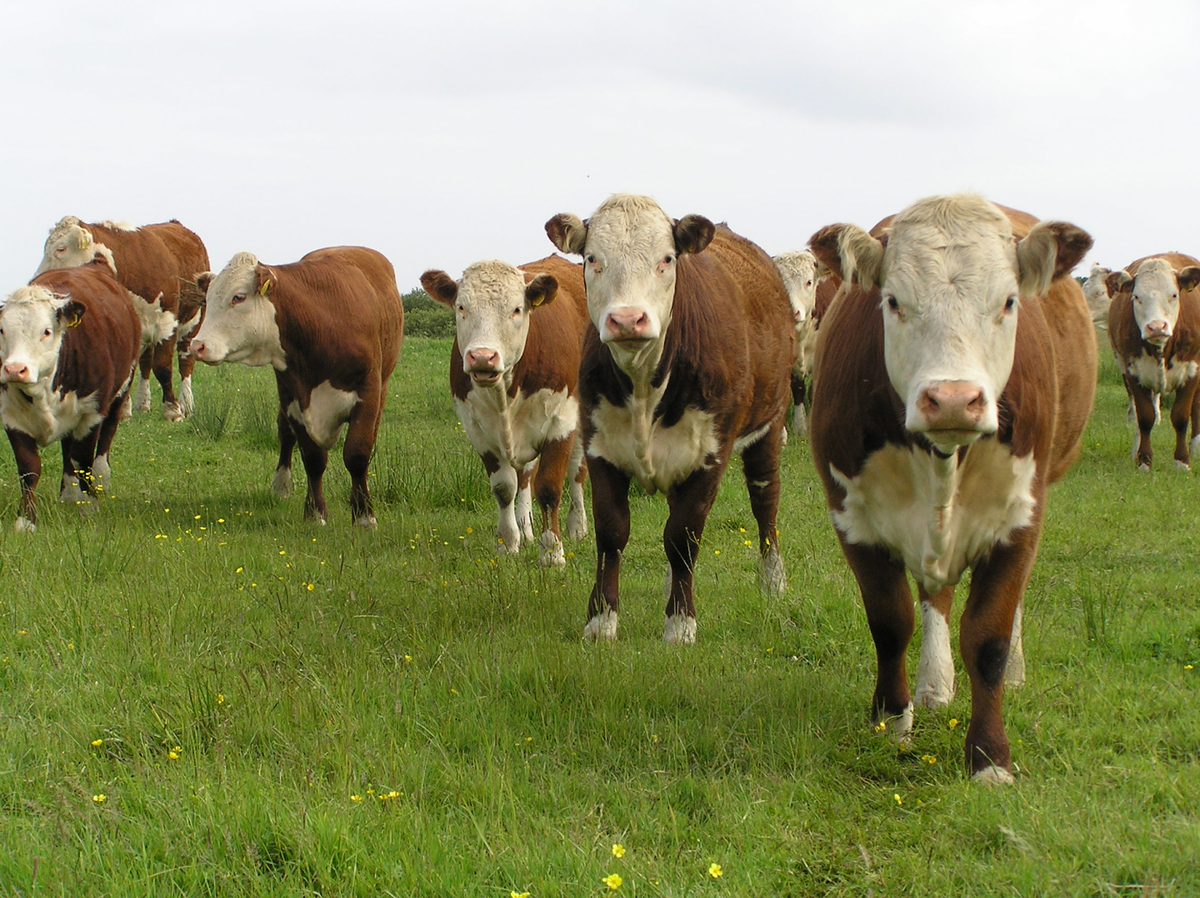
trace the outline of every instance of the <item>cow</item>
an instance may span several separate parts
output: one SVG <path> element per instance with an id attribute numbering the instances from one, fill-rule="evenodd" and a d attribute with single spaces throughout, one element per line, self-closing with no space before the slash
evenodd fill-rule
<path id="1" fill-rule="evenodd" d="M 88 510 L 108 483 L 110 450 L 132 380 L 140 346 L 141 325 L 122 287 L 112 275 L 105 259 L 84 266 L 45 272 L 11 294 L 0 310 L 0 415 L 13 449 L 21 488 L 20 508 L 14 527 L 19 531 L 36 531 L 35 490 L 41 475 L 40 449 L 54 442 L 62 443 L 63 471 L 60 498 Z"/>
<path id="2" fill-rule="evenodd" d="M 1175 393 L 1170 416 L 1176 433 L 1175 463 L 1180 469 L 1189 470 L 1191 454 L 1200 452 L 1200 403 L 1195 400 L 1200 380 L 1200 274 L 1200 260 L 1181 253 L 1166 253 L 1138 260 L 1108 276 L 1107 287 L 1112 296 L 1108 316 L 1109 337 L 1130 397 L 1137 426 L 1132 455 L 1139 470 L 1150 471 L 1152 460 L 1151 432 L 1160 415 L 1161 398 L 1164 393 Z M 1190 445 L 1187 436 L 1190 419 L 1192 436 Z"/>
<path id="3" fill-rule="evenodd" d="M 1081 286 L 1095 325 L 1101 329 L 1106 329 L 1111 300 L 1107 285 L 1107 280 L 1111 273 L 1110 269 L 1103 267 L 1098 264 L 1093 264 L 1088 276 Z"/>
<path id="4" fill-rule="evenodd" d="M 807 250 L 785 252 L 773 257 L 785 284 L 792 310 L 798 350 L 797 359 L 791 374 L 791 386 L 793 402 L 792 430 L 798 435 L 807 435 L 808 425 L 806 406 L 808 384 L 812 376 L 812 351 L 815 347 L 816 325 L 814 311 L 819 281 L 817 259 Z"/>
<path id="5" fill-rule="evenodd" d="M 87 264 L 99 254 L 104 255 L 132 301 L 142 325 L 141 379 L 133 405 L 138 412 L 150 410 L 149 378 L 152 370 L 162 389 L 162 413 L 167 421 L 180 421 L 193 412 L 194 404 L 191 377 L 195 362 L 186 352 L 186 344 L 200 319 L 201 304 L 188 300 L 187 287 L 198 273 L 210 269 L 207 251 L 199 236 L 175 220 L 137 227 L 110 222 L 84 223 L 74 216 L 65 216 L 53 227 L 45 243 L 43 259 L 36 273 Z M 177 399 L 172 382 L 172 360 L 179 343 L 180 394 Z"/>
<path id="6" fill-rule="evenodd" d="M 570 477 L 571 508 L 566 531 L 573 540 L 587 536 L 587 522 L 583 502 L 583 485 L 586 474 L 581 440 L 576 439 L 579 417 L 578 373 L 584 334 L 590 325 L 581 266 L 554 255 L 517 267 L 501 261 L 482 261 L 467 267 L 458 283 L 442 270 L 426 270 L 420 281 L 427 294 L 455 311 L 456 335 L 450 356 L 450 389 L 465 432 L 482 459 L 498 508 L 498 546 L 501 552 L 517 553 L 523 537 L 532 542 L 531 485 L 542 513 L 539 562 L 542 566 L 563 566 L 566 562 L 558 519 L 565 475 Z"/>
<path id="7" fill-rule="evenodd" d="M 861 591 L 877 657 L 877 677 L 872 704 L 873 721 L 903 743 L 910 738 L 914 710 L 906 672 L 906 652 L 915 626 L 906 568 L 917 582 L 924 633 L 915 702 L 928 708 L 947 705 L 955 692 L 948 619 L 955 586 L 968 566 L 972 569 L 969 596 L 960 623 L 960 651 L 971 684 L 972 716 L 965 743 L 966 767 L 979 782 L 1012 783 L 1011 755 L 1001 710 L 1004 681 L 1020 682 L 1025 674 L 1019 627 L 1022 604 L 1041 532 L 1048 486 L 1064 476 L 1076 457 L 1094 395 L 1097 365 L 1094 329 L 1079 284 L 1068 275 L 1091 245 L 1091 237 L 1071 224 L 1038 220 L 967 194 L 923 199 L 891 219 L 885 236 L 877 238 L 852 225 L 832 225 L 817 231 L 808 244 L 819 260 L 842 275 L 844 289 L 821 324 L 811 419 L 811 446 L 839 541 Z"/>
<path id="8" fill-rule="evenodd" d="M 203 272 L 196 280 L 206 296 L 206 315 L 189 349 L 199 361 L 212 365 L 230 362 L 274 368 L 280 405 L 277 420 L 281 451 L 271 488 L 281 498 L 291 494 L 293 449 L 298 445 L 308 481 L 303 517 L 325 524 L 327 510 L 321 482 L 330 452 L 346 427 L 342 458 L 351 478 L 350 508 L 353 524 L 372 530 L 377 526 L 366 479 L 386 397 L 388 380 L 396 364 L 403 338 L 403 307 L 391 263 L 379 252 L 363 247 L 345 246 L 314 250 L 290 265 L 265 265 L 249 252 L 238 252 L 220 273 Z"/>
<path id="9" fill-rule="evenodd" d="M 673 221 L 652 198 L 618 193 L 604 202 L 586 223 L 571 214 L 559 214 L 546 223 L 547 235 L 561 251 L 582 256 L 590 322 L 580 369 L 581 422 L 592 490 L 598 563 L 583 638 L 615 640 L 618 626 L 620 561 L 630 530 L 629 489 L 633 478 L 649 493 L 665 492 L 670 510 L 663 543 L 670 569 L 664 635 L 667 643 L 693 643 L 697 634 L 692 576 L 705 523 L 732 452 L 740 452 L 759 538 L 759 583 L 767 592 L 782 592 L 787 584 L 775 526 L 780 490 L 778 467 L 796 339 L 785 286 L 769 255 L 748 240 L 698 214 Z"/>

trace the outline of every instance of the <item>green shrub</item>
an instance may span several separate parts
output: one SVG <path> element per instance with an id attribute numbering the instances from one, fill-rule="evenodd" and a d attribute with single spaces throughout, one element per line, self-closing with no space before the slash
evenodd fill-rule
<path id="1" fill-rule="evenodd" d="M 432 300 L 423 289 L 418 288 L 402 295 L 405 312 L 405 334 L 409 336 L 434 337 L 446 337 L 451 338 L 456 334 L 453 313 L 450 309 Z"/>

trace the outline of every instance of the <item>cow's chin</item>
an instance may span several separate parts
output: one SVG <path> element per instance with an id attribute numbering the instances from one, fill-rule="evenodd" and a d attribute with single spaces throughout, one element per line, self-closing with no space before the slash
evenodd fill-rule
<path id="1" fill-rule="evenodd" d="M 986 431 L 972 429 L 970 430 L 927 430 L 918 432 L 937 452 L 944 456 L 955 454 L 959 449 L 971 445 L 982 437 L 988 435 Z"/>
<path id="2" fill-rule="evenodd" d="M 501 380 L 502 372 L 498 370 L 480 370 L 476 371 L 471 371 L 470 375 L 474 383 L 481 386 L 489 386 L 497 384 Z"/>

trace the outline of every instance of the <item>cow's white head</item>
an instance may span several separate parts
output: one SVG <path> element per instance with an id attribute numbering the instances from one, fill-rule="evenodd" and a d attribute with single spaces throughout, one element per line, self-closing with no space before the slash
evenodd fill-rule
<path id="1" fill-rule="evenodd" d="M 65 329 L 79 325 L 86 308 L 68 296 L 53 293 L 41 286 L 25 286 L 16 290 L 0 308 L 0 383 L 32 384 L 51 377 L 56 368 Z"/>
<path id="2" fill-rule="evenodd" d="M 1131 291 L 1134 317 L 1142 339 L 1152 345 L 1161 347 L 1171 338 L 1177 323 L 1180 305 L 1180 292 L 1195 289 L 1200 283 L 1200 267 L 1190 265 L 1177 273 L 1165 259 L 1152 258 L 1141 263 L 1133 277 L 1125 270 L 1110 273 L 1107 283 L 1108 289 L 1114 296 L 1121 291 Z"/>
<path id="3" fill-rule="evenodd" d="M 462 355 L 464 371 L 480 386 L 496 384 L 519 362 L 524 352 L 533 310 L 552 301 L 557 291 L 557 280 L 548 273 L 527 277 L 524 272 L 507 263 L 498 261 L 480 261 L 468 267 L 459 282 L 455 282 L 445 271 L 427 270 L 421 277 L 421 285 L 433 299 L 455 311 L 457 341 Z"/>
<path id="4" fill-rule="evenodd" d="M 652 198 L 618 193 L 604 202 L 586 223 L 571 214 L 559 214 L 546 223 L 546 232 L 558 250 L 584 257 L 584 278 L 590 315 L 602 341 L 609 345 L 621 367 L 634 365 L 654 352 L 671 321 L 678 258 L 681 254 L 699 253 L 707 247 L 716 232 L 711 220 L 692 214 L 676 222 L 671 220 Z"/>
<path id="5" fill-rule="evenodd" d="M 1111 273 L 1110 269 L 1103 267 L 1098 264 L 1093 264 L 1088 277 L 1081 286 L 1088 304 L 1091 316 L 1094 322 L 1102 324 L 1107 321 L 1111 299 L 1107 285 L 1107 280 Z"/>
<path id="6" fill-rule="evenodd" d="M 91 232 L 74 216 L 66 216 L 57 223 L 51 231 L 45 243 L 43 258 L 34 277 L 48 270 L 82 266 L 89 263 L 98 256 L 103 257 L 116 276 L 116 267 L 112 253 L 105 245 L 96 243 Z"/>
<path id="7" fill-rule="evenodd" d="M 1039 222 L 1023 240 L 1015 240 L 1009 220 L 997 207 L 975 195 L 954 195 L 923 199 L 896 216 L 885 244 L 852 225 L 833 225 L 818 232 L 809 243 L 819 260 L 865 290 L 878 288 L 883 319 L 885 362 L 890 381 L 906 406 L 905 427 L 911 432 L 923 434 L 944 455 L 998 429 L 998 400 L 1007 383 L 1013 365 L 1019 301 L 1035 301 L 1047 291 L 1053 279 L 1069 272 L 1091 246 L 1091 237 L 1077 227 L 1061 222 Z"/>
<path id="8" fill-rule="evenodd" d="M 270 268 L 261 265 L 252 253 L 242 252 L 235 255 L 223 270 L 214 276 L 210 271 L 197 275 L 197 284 L 206 295 L 206 312 L 199 331 L 189 344 L 190 352 L 198 359 L 209 364 L 236 362 L 251 366 L 272 365 L 279 370 L 287 368 L 276 317 L 276 310 L 271 294 L 277 283 L 277 278 Z"/>
<path id="9" fill-rule="evenodd" d="M 816 299 L 819 266 L 816 257 L 809 251 L 790 251 L 774 256 L 773 260 L 780 272 L 784 282 L 792 309 L 795 326 L 798 331 L 811 319 Z"/>

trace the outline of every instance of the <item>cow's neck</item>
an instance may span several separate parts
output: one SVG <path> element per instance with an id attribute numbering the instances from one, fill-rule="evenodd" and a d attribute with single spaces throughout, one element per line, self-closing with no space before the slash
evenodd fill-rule
<path id="1" fill-rule="evenodd" d="M 653 484 L 656 473 L 650 450 L 653 428 L 654 411 L 662 397 L 670 378 L 669 372 L 664 372 L 657 382 L 658 371 L 664 352 L 665 340 L 661 338 L 632 352 L 613 344 L 609 344 L 614 362 L 631 381 L 632 389 L 627 401 L 634 454 L 639 463 L 638 479 L 650 494 L 655 491 Z"/>
<path id="2" fill-rule="evenodd" d="M 499 426 L 498 433 L 501 453 L 506 461 L 512 466 L 517 467 L 515 443 L 513 433 L 513 403 L 509 395 L 509 390 L 514 377 L 513 369 L 509 368 L 494 385 L 481 387 L 477 385 L 473 388 L 489 401 L 496 413 Z"/>
<path id="3" fill-rule="evenodd" d="M 944 456 L 937 452 L 931 452 L 931 464 L 929 468 L 931 507 L 922 562 L 924 580 L 927 585 L 945 583 L 950 579 L 949 568 L 954 506 L 960 478 L 959 456 L 957 452 Z"/>

